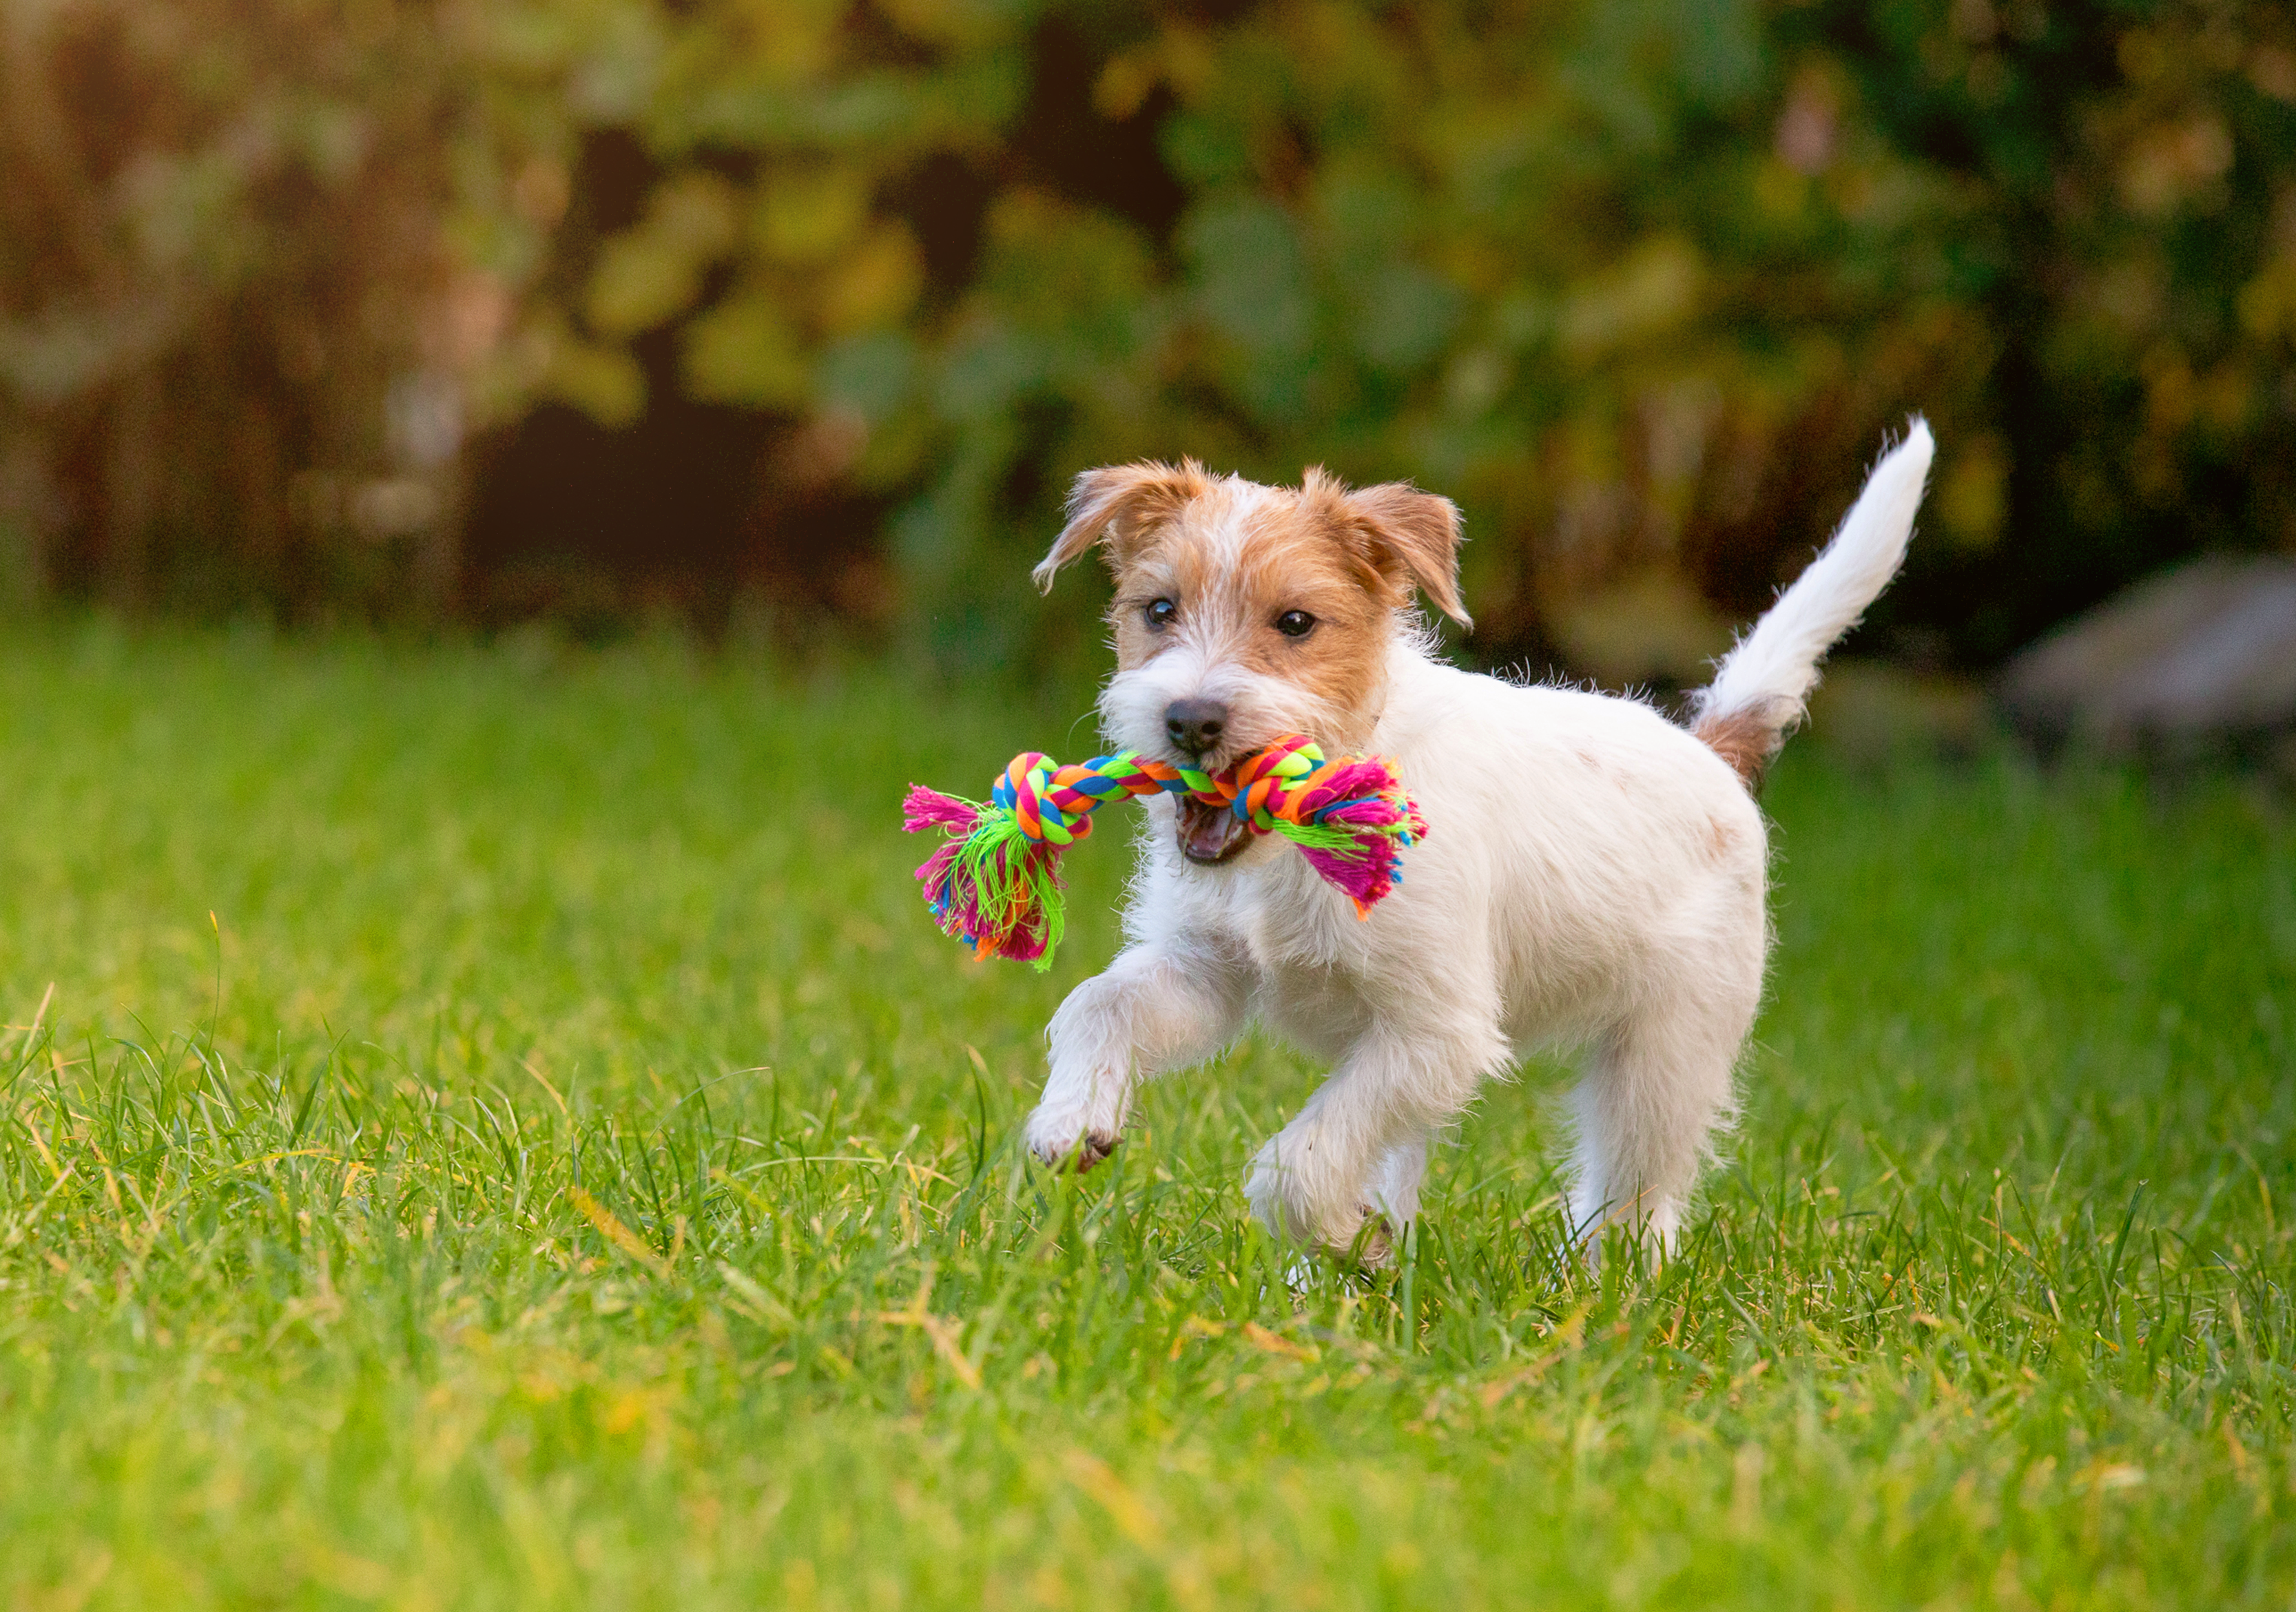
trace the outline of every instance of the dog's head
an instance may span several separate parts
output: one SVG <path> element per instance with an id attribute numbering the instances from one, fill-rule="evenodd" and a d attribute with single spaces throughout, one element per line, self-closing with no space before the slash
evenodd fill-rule
<path id="1" fill-rule="evenodd" d="M 1388 658 L 1415 585 L 1449 617 L 1467 622 L 1456 587 L 1457 511 L 1448 500 L 1397 483 L 1353 491 L 1314 468 L 1298 488 L 1267 487 L 1182 464 L 1147 462 L 1091 471 L 1076 481 L 1066 527 L 1034 574 L 1041 588 L 1089 546 L 1100 545 L 1116 582 L 1111 618 L 1119 667 L 1099 700 L 1107 736 L 1120 748 L 1218 772 L 1288 732 L 1304 732 L 1334 755 L 1366 743 L 1383 702 Z M 1250 839 L 1229 814 L 1184 800 L 1179 814 L 1180 848 L 1194 862 L 1216 863 L 1238 854 Z"/>

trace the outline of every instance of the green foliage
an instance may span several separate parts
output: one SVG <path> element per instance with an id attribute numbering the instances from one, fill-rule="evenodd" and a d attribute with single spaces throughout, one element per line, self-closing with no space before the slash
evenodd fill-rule
<path id="1" fill-rule="evenodd" d="M 800 310 L 795 350 L 818 352 L 809 404 L 859 421 L 852 472 L 871 487 L 916 494 L 893 528 L 914 593 L 955 643 L 997 659 L 1011 577 L 1044 535 L 1050 496 L 1075 470 L 1115 458 L 1187 454 L 1275 479 L 1317 459 L 1359 480 L 1407 474 L 1459 495 L 1471 512 L 1470 583 L 1488 647 L 1543 642 L 1614 678 L 1687 672 L 1720 634 L 1710 607 L 1748 611 L 1824 532 L 1883 430 L 1919 407 L 1947 443 L 1931 532 L 1901 610 L 1949 628 L 1958 653 L 1996 655 L 2087 593 L 2200 538 L 2245 544 L 2296 542 L 2291 351 L 2279 306 L 2296 254 L 2296 37 L 2276 7 L 1949 5 L 1754 7 L 1715 0 L 1695 6 L 1256 5 L 1223 22 L 1125 20 L 1085 5 L 982 13 L 939 31 L 897 12 L 906 38 L 808 68 L 845 114 L 736 119 L 704 109 L 763 104 L 783 66 L 713 52 L 650 127 L 664 160 L 742 150 L 767 209 L 789 163 L 829 162 L 889 207 L 930 156 L 953 159 L 988 181 L 975 265 L 922 303 L 887 294 L 849 328 Z M 1082 59 L 1103 130 L 1149 118 L 1181 201 L 1168 220 L 1091 175 L 1091 152 L 1052 173 L 1033 123 Z M 761 399 L 792 404 L 791 343 L 714 311 L 690 326 L 687 361 L 724 397 L 753 361 Z M 722 245 L 747 286 L 763 251 Z"/>
<path id="2" fill-rule="evenodd" d="M 565 199 L 564 124 L 550 86 L 531 82 L 539 44 L 508 8 L 184 0 L 7 0 L 0 13 L 0 514 L 47 585 L 76 585 L 127 605 L 319 598 L 356 604 L 410 591 L 436 608 L 452 594 L 456 461 L 472 413 L 522 405 L 533 386 L 500 372 L 512 293 L 534 275 Z"/>
<path id="3" fill-rule="evenodd" d="M 1125 1147 L 1080 1183 L 1044 1175 L 1016 1148 L 1052 1004 L 1108 953 L 1126 857 L 1115 837 L 1078 850 L 1073 942 L 1051 975 L 964 962 L 919 909 L 895 803 L 912 777 L 955 783 L 1061 726 L 1068 708 L 939 698 L 879 673 L 800 683 L 655 642 L 596 659 L 515 638 L 493 651 L 36 629 L 0 651 L 0 1587 L 25 1605 L 758 1606 L 2284 1606 L 2296 1574 L 2292 1194 L 2296 1194 L 2296 839 L 2285 810 L 2212 781 L 2163 798 L 2112 774 L 2038 778 L 2009 760 L 1857 776 L 1801 743 L 1777 770 L 1779 957 L 1737 1138 L 1677 1262 L 1654 1275 L 1618 1256 L 1590 1275 L 1560 1252 L 1546 1067 L 1491 1092 L 1439 1163 L 1400 1270 L 1366 1283 L 1318 1272 L 1297 1290 L 1242 1209 L 1242 1166 L 1316 1072 L 1265 1043 L 1153 1089 Z"/>
<path id="4" fill-rule="evenodd" d="M 1544 651 L 1615 679 L 1684 674 L 1823 536 L 1885 430 L 1925 409 L 1944 444 L 1928 538 L 1883 616 L 1982 660 L 2082 598 L 2192 544 L 2296 542 L 2296 29 L 2278 5 L 2186 0 L 1887 0 L 1360 4 L 1319 0 L 1146 14 L 1082 0 L 969 4 L 471 0 L 428 10 L 22 1 L 4 12 L 14 94 L 0 210 L 0 358 L 20 487 L 51 483 L 51 525 L 111 528 L 94 563 L 129 575 L 179 460 L 209 466 L 195 526 L 261 581 L 306 548 L 351 571 L 410 534 L 450 550 L 463 432 L 556 399 L 620 425 L 660 404 L 649 387 L 760 412 L 784 431 L 763 519 L 834 488 L 891 514 L 880 535 L 928 642 L 993 663 L 1042 640 L 1009 607 L 1017 567 L 1042 545 L 1066 478 L 1095 462 L 1184 453 L 1270 478 L 1319 460 L 1357 480 L 1409 475 L 1460 497 L 1470 516 L 1469 591 L 1488 653 Z M 121 134 L 103 122 L 113 78 L 152 110 Z"/>

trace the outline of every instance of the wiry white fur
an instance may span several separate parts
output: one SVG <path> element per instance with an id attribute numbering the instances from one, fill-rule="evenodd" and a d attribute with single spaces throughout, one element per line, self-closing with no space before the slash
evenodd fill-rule
<path id="1" fill-rule="evenodd" d="M 1372 1255 L 1414 1214 L 1429 1141 L 1523 1053 L 1544 1046 L 1583 1049 L 1570 1210 L 1582 1231 L 1618 1222 L 1670 1243 L 1711 1139 L 1733 1109 L 1734 1064 L 1760 1000 L 1767 945 L 1765 822 L 1739 776 L 1712 749 L 1641 702 L 1568 689 L 1519 686 L 1440 664 L 1404 614 L 1390 638 L 1368 749 L 1394 758 L 1431 828 L 1406 856 L 1405 882 L 1365 921 L 1297 855 L 1271 836 L 1223 866 L 1197 866 L 1178 854 L 1169 799 L 1148 801 L 1124 950 L 1105 972 L 1076 988 L 1051 1021 L 1049 1081 L 1027 1132 L 1035 1153 L 1055 1163 L 1115 1145 L 1138 1082 L 1210 1058 L 1257 1019 L 1332 1065 L 1331 1076 L 1255 1159 L 1246 1193 L 1267 1224 L 1311 1243 L 1346 1249 L 1368 1230 Z M 1931 446 L 1919 422 L 1882 462 L 1835 541 L 1726 665 L 1707 704 L 1805 697 L 1818 657 L 1888 581 L 1903 550 Z M 1101 703 L 1113 743 L 1157 751 L 1164 702 L 1212 686 L 1283 718 L 1282 691 L 1225 683 L 1217 659 L 1162 655 L 1112 681 Z"/>
<path id="2" fill-rule="evenodd" d="M 1720 716 L 1743 710 L 1769 710 L 1780 728 L 1790 728 L 1801 718 L 1808 696 L 1817 681 L 1817 664 L 1892 579 L 1902 563 L 1933 454 L 1933 439 L 1923 418 L 1915 415 L 1902 443 L 1884 454 L 1831 542 L 1722 662 L 1697 706 L 1700 716 Z"/>

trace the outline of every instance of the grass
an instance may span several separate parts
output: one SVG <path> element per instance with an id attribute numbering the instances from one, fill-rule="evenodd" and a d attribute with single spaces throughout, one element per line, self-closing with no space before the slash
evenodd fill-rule
<path id="1" fill-rule="evenodd" d="M 1426 1215 L 1397 1272 L 1293 1291 L 1241 1207 L 1242 1166 L 1316 1073 L 1267 1043 L 1153 1091 L 1119 1156 L 1079 1184 L 1048 1178 L 1017 1156 L 1049 1009 L 1111 948 L 1121 847 L 1079 852 L 1071 941 L 1051 975 L 970 963 L 926 924 L 893 808 L 910 778 L 963 787 L 1020 747 L 1076 748 L 1083 689 L 1055 703 L 948 700 L 874 672 L 801 680 L 657 643 L 603 653 L 152 635 L 78 626 L 17 632 L 0 661 L 0 1594 L 16 1608 L 949 1606 L 2285 1607 L 2295 1591 L 2296 824 L 2234 781 L 2160 791 L 2103 772 L 2039 778 L 2011 759 L 1852 773 L 1803 741 L 1770 785 L 1778 847 L 1775 993 L 1746 1068 L 1747 1118 L 1677 1262 L 1579 1270 L 1559 1249 L 1548 1068 L 1490 1093 L 1435 1168 Z"/>

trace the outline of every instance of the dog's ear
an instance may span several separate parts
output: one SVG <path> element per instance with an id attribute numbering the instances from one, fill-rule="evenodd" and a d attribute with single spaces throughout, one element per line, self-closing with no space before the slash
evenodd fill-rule
<path id="1" fill-rule="evenodd" d="M 1048 592 L 1058 571 L 1096 543 L 1105 544 L 1111 570 L 1121 564 L 1139 536 L 1176 514 L 1187 502 L 1205 490 L 1206 479 L 1200 464 L 1186 459 L 1177 466 L 1149 460 L 1085 471 L 1074 482 L 1067 505 L 1067 524 L 1031 577 L 1041 591 Z"/>
<path id="2" fill-rule="evenodd" d="M 1342 501 L 1348 515 L 1372 548 L 1374 561 L 1383 572 L 1416 585 L 1442 612 L 1464 626 L 1472 627 L 1457 585 L 1457 550 L 1463 537 L 1458 510 L 1448 499 L 1419 490 L 1406 483 L 1387 483 L 1353 492 Z"/>

